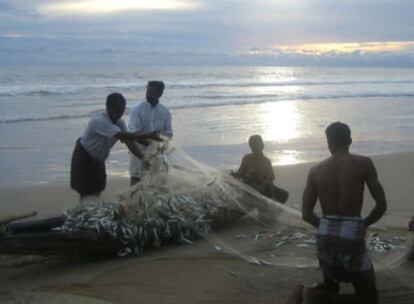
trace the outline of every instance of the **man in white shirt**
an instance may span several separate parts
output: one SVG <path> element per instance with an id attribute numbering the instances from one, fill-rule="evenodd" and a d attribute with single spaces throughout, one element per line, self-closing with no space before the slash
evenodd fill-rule
<path id="1" fill-rule="evenodd" d="M 171 139 L 173 135 L 172 126 L 172 118 L 170 112 L 166 107 L 159 103 L 159 100 L 163 93 L 165 85 L 160 81 L 149 81 L 147 85 L 146 95 L 146 99 L 136 104 L 131 110 L 128 127 L 129 131 L 141 134 L 145 133 L 156 132 Z M 142 173 L 142 161 L 133 154 L 130 154 L 130 167 L 131 185 L 136 184 L 140 180 Z M 148 142 L 144 140 L 139 140 L 139 148 L 144 151 L 148 145 Z"/>
<path id="2" fill-rule="evenodd" d="M 125 112 L 126 102 L 124 97 L 118 93 L 113 93 L 108 95 L 106 102 L 106 110 L 95 114 L 90 120 L 83 136 L 78 139 L 72 156 L 71 169 L 71 187 L 79 193 L 82 198 L 88 195 L 99 195 L 105 189 L 106 183 L 106 176 L 105 161 L 109 155 L 111 149 L 119 139 L 127 145 L 130 151 L 138 158 L 142 158 L 143 155 L 135 141 L 143 139 L 148 139 L 161 140 L 155 132 L 148 134 L 127 132 L 125 122 L 121 118 Z"/>

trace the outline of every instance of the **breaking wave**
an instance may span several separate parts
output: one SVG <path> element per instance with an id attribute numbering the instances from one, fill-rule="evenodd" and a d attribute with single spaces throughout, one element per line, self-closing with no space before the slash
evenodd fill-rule
<path id="1" fill-rule="evenodd" d="M 349 94 L 345 93 L 337 94 L 313 95 L 295 95 L 287 96 L 283 94 L 264 94 L 242 95 L 232 95 L 234 94 L 224 95 L 217 94 L 211 95 L 191 95 L 185 96 L 185 99 L 191 100 L 187 102 L 180 100 L 180 102 L 176 102 L 173 100 L 169 100 L 168 105 L 169 109 L 173 110 L 197 108 L 206 108 L 210 107 L 231 106 L 257 104 L 261 104 L 271 102 L 291 101 L 310 100 L 326 100 L 330 99 L 335 100 L 343 99 L 366 98 L 383 98 L 414 97 L 414 92 L 402 93 L 377 93 L 372 92 L 368 93 L 363 93 Z M 0 124 L 11 123 L 18 123 L 44 121 L 49 121 L 73 119 L 89 117 L 97 111 L 92 111 L 84 114 L 45 116 L 37 116 L 17 117 L 0 119 Z M 87 105 L 95 105 L 100 108 L 103 106 L 102 103 L 91 103 Z M 72 104 L 75 107 L 83 106 Z M 128 107 L 125 114 L 129 113 Z"/>
<path id="2" fill-rule="evenodd" d="M 67 85 L 45 86 L 20 86 L 6 87 L 0 88 L 0 97 L 6 97 L 29 96 L 54 96 L 76 94 L 96 90 L 122 90 L 141 89 L 145 88 L 145 85 L 136 83 L 121 83 L 117 84 L 107 84 L 78 86 L 74 85 Z"/>
<path id="3" fill-rule="evenodd" d="M 230 94 L 226 95 L 225 94 L 193 95 L 188 95 L 184 98 L 190 98 L 213 100 L 218 99 L 222 100 L 229 99 L 241 99 L 246 100 L 253 99 L 274 98 L 278 98 L 277 102 L 278 101 L 299 100 L 322 99 L 331 99 L 352 98 L 387 97 L 414 97 L 414 92 L 392 93 L 382 93 L 369 92 L 365 93 L 355 93 L 325 94 L 321 95 L 317 94 L 313 95 L 299 94 L 292 94 L 291 96 L 287 96 L 283 93 L 279 93 L 239 95 Z M 241 100 L 240 102 L 223 103 L 217 104 L 220 105 L 245 104 Z M 199 107 L 201 103 L 197 103 L 197 107 Z M 246 102 L 249 103 L 257 103 L 255 102 Z"/>
<path id="4" fill-rule="evenodd" d="M 0 123 L 18 123 L 27 122 L 48 121 L 52 121 L 59 120 L 72 119 L 79 118 L 88 117 L 92 114 L 90 113 L 86 113 L 88 114 L 76 115 L 61 115 L 45 117 L 28 117 L 16 118 L 4 119 L 0 120 Z"/>
<path id="5" fill-rule="evenodd" d="M 260 87 L 274 87 L 297 86 L 329 86 L 352 85 L 362 85 L 414 84 L 414 80 L 376 80 L 328 81 L 324 80 L 312 81 L 297 80 L 299 81 L 286 81 L 264 82 L 245 82 L 241 81 L 233 82 L 211 82 L 189 83 L 167 83 L 167 89 L 189 89 L 212 88 L 237 88 Z M 125 91 L 136 90 L 141 90 L 145 88 L 146 84 L 142 82 L 138 83 L 126 83 L 104 84 L 74 85 L 63 85 L 9 86 L 0 87 L 0 97 L 31 96 L 55 96 L 81 93 L 96 90 L 121 90 Z"/>

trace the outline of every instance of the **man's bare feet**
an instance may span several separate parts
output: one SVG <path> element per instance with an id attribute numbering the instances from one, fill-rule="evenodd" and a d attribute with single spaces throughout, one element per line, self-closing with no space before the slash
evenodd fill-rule
<path id="1" fill-rule="evenodd" d="M 297 285 L 293 290 L 286 303 L 287 304 L 298 304 L 302 303 L 303 298 L 302 294 L 304 287 L 303 285 Z"/>

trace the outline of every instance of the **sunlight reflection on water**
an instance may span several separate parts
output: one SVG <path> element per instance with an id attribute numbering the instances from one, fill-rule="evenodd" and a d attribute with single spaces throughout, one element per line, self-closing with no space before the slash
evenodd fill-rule
<path id="1" fill-rule="evenodd" d="M 262 115 L 263 115 L 262 121 L 264 121 L 266 129 L 265 128 L 263 136 L 266 141 L 277 141 L 282 142 L 291 140 L 300 136 L 300 133 L 298 128 L 300 117 L 296 104 L 292 102 L 280 102 L 278 103 L 267 103 L 262 105 L 263 109 Z"/>

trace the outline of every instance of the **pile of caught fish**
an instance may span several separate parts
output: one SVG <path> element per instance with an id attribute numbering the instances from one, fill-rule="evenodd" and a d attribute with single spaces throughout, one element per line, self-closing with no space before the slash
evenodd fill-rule
<path id="1" fill-rule="evenodd" d="M 386 240 L 380 238 L 377 233 L 370 233 L 367 238 L 366 241 L 368 249 L 374 251 L 378 253 L 382 253 L 391 251 L 399 249 L 404 249 L 408 248 L 404 245 L 401 245 L 401 243 L 405 243 L 406 242 L 406 238 L 401 236 L 394 236 L 392 239 Z M 399 244 L 395 244 L 398 242 Z"/>
<path id="2" fill-rule="evenodd" d="M 66 220 L 62 228 L 63 231 L 80 231 L 84 230 L 93 231 L 103 235 L 108 235 L 120 241 L 121 245 L 118 255 L 123 256 L 131 254 L 142 254 L 147 247 L 158 246 L 166 242 L 190 243 L 195 239 L 206 238 L 215 220 L 229 218 L 228 214 L 237 209 L 250 212 L 252 205 L 248 208 L 240 205 L 243 190 L 229 181 L 227 177 L 201 168 L 196 168 L 196 164 L 191 163 L 186 167 L 171 165 L 169 155 L 172 151 L 167 142 L 153 143 L 148 147 L 143 162 L 144 173 L 140 182 L 120 195 L 118 202 L 106 203 L 83 202 L 80 206 L 66 211 Z M 293 242 L 299 247 L 309 247 L 317 242 L 314 236 L 292 231 L 285 235 L 280 233 L 268 235 L 275 236 L 276 241 L 274 248 Z M 402 247 L 403 239 L 396 237 L 392 240 L 381 239 L 377 234 L 368 234 L 367 239 L 367 248 L 378 253 L 391 251 Z M 254 235 L 254 240 L 262 239 L 262 233 Z M 242 235 L 236 238 L 248 238 Z M 249 203 L 255 200 L 250 197 Z M 277 221 L 283 221 L 282 217 Z"/>
<path id="3" fill-rule="evenodd" d="M 377 233 L 369 233 L 366 238 L 366 243 L 368 250 L 373 251 L 377 253 L 384 253 L 392 251 L 399 249 L 405 249 L 407 248 L 405 244 L 407 240 L 406 237 L 400 236 L 393 236 L 392 238 L 388 239 L 381 238 Z M 281 232 L 275 234 L 269 233 L 266 238 L 276 238 L 276 243 L 272 246 L 275 248 L 295 242 L 299 241 L 300 243 L 295 245 L 298 247 L 308 247 L 317 243 L 316 235 L 310 235 L 299 232 L 289 232 L 283 236 Z M 262 237 L 262 233 L 257 233 L 259 234 L 254 235 L 253 239 L 258 240 Z M 239 235 L 235 237 L 237 239 L 248 238 L 246 235 Z M 267 231 L 263 232 L 267 234 Z"/>
<path id="4" fill-rule="evenodd" d="M 106 234 L 121 241 L 122 247 L 118 253 L 119 256 L 124 256 L 132 252 L 137 253 L 139 252 L 135 236 L 137 233 L 137 227 L 130 224 L 122 217 L 120 208 L 114 204 L 93 203 L 81 205 L 75 208 L 66 210 L 65 213 L 66 219 L 64 224 L 61 229 L 69 232 L 86 230 L 89 231 L 94 231 L 100 234 Z"/>
<path id="5" fill-rule="evenodd" d="M 180 243 L 189 243 L 196 238 L 205 238 L 210 230 L 212 221 L 226 210 L 226 205 L 236 193 L 233 189 L 218 182 L 219 177 L 213 177 L 203 174 L 176 169 L 171 172 L 167 155 L 170 150 L 164 142 L 150 146 L 144 159 L 145 172 L 141 182 L 121 195 L 119 203 L 105 203 L 91 204 L 85 203 L 80 206 L 66 211 L 67 218 L 62 229 L 67 231 L 91 230 L 101 234 L 106 233 L 121 241 L 122 245 L 118 254 L 122 256 L 130 254 L 142 254 L 145 248 L 168 241 L 176 241 Z"/>

